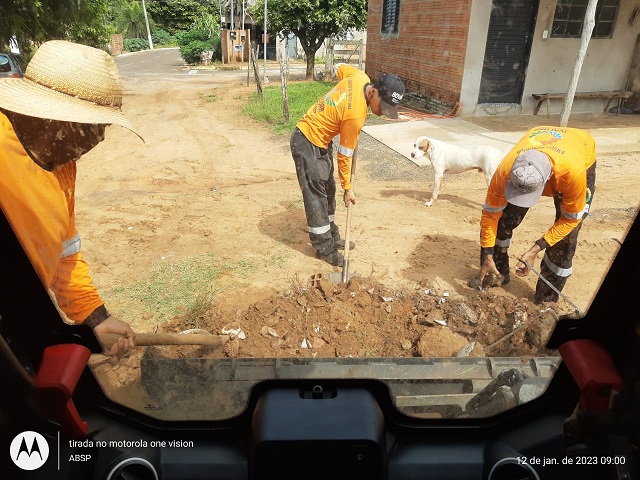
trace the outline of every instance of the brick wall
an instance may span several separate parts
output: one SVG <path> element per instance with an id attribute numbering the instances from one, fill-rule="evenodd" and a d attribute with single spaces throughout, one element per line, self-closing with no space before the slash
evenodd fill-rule
<path id="1" fill-rule="evenodd" d="M 397 74 L 405 83 L 408 92 L 407 96 L 414 104 L 425 103 L 423 108 L 438 112 L 448 111 L 460 100 L 460 96 L 472 0 L 400 0 L 399 33 L 395 35 L 381 34 L 383 0 L 369 0 L 368 9 L 366 73 L 374 80 L 384 71 Z"/>
<path id="2" fill-rule="evenodd" d="M 111 42 L 109 48 L 111 55 L 120 55 L 123 51 L 123 38 L 121 34 L 114 34 L 112 35 L 111 36 Z"/>

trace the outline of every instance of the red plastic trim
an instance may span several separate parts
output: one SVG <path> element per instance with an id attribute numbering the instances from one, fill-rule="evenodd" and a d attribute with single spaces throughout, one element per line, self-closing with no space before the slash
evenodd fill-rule
<path id="1" fill-rule="evenodd" d="M 80 417 L 71 397 L 76 386 L 86 366 L 91 353 L 89 349 L 81 345 L 73 344 L 61 344 L 45 348 L 35 382 L 35 397 L 47 413 L 59 421 L 63 432 L 74 438 L 84 438 L 89 426 Z"/>
<path id="2" fill-rule="evenodd" d="M 605 411 L 610 409 L 610 400 L 612 391 L 623 392 L 623 383 L 609 354 L 602 344 L 592 340 L 580 339 L 567 342 L 561 345 L 558 350 L 563 360 L 580 389 L 582 393 L 579 403 L 579 408 L 597 411 Z"/>

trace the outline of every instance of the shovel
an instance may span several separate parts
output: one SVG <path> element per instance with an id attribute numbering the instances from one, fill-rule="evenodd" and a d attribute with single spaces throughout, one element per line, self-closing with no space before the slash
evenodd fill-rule
<path id="1" fill-rule="evenodd" d="M 338 272 L 329 272 L 329 280 L 335 283 L 347 283 L 350 277 L 349 274 L 349 262 L 350 240 L 351 220 L 353 203 L 350 202 L 347 207 L 347 213 L 345 233 L 345 245 L 344 252 L 343 269 L 342 273 Z M 355 179 L 355 171 L 358 148 L 357 144 L 352 155 L 351 176 L 351 186 L 354 187 Z"/>
<path id="2" fill-rule="evenodd" d="M 177 345 L 205 345 L 215 347 L 223 346 L 228 340 L 229 336 L 225 335 L 197 334 L 162 333 L 136 333 L 135 346 Z M 101 334 L 97 336 L 103 345 L 110 346 L 117 342 L 123 336 L 116 334 Z"/>

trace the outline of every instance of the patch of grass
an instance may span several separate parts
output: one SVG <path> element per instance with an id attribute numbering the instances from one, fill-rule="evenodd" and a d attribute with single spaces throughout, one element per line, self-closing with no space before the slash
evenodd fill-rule
<path id="1" fill-rule="evenodd" d="M 216 94 L 212 94 L 208 95 L 202 95 L 201 97 L 203 101 L 208 102 L 213 102 L 217 101 L 221 99 L 221 97 Z"/>
<path id="2" fill-rule="evenodd" d="M 107 303 L 115 302 L 124 313 L 118 316 L 124 318 L 134 318 L 144 313 L 152 312 L 159 319 L 169 319 L 192 310 L 203 314 L 203 300 L 212 300 L 215 292 L 213 282 L 222 274 L 237 269 L 234 265 L 221 262 L 215 258 L 212 254 L 209 253 L 190 257 L 179 263 L 159 263 L 153 267 L 149 276 L 138 283 L 118 286 L 105 294 Z"/>
<path id="3" fill-rule="evenodd" d="M 288 256 L 284 253 L 275 253 L 271 255 L 270 259 L 270 263 L 278 268 L 283 269 L 286 264 L 288 260 Z"/>
<path id="4" fill-rule="evenodd" d="M 289 111 L 290 120 L 286 123 L 283 117 L 282 90 L 280 85 L 274 85 L 263 88 L 263 97 L 261 101 L 256 92 L 252 94 L 248 102 L 243 109 L 243 113 L 258 121 L 269 124 L 273 131 L 278 134 L 289 133 L 294 129 L 296 124 L 306 112 L 319 98 L 327 93 L 335 86 L 337 82 L 325 82 L 305 81 L 288 83 Z"/>

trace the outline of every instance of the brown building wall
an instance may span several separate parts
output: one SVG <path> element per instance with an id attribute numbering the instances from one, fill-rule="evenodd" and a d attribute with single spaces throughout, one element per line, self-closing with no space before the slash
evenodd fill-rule
<path id="1" fill-rule="evenodd" d="M 405 83 L 409 98 L 424 103 L 426 108 L 438 111 L 449 109 L 458 102 L 460 98 L 472 0 L 400 0 L 399 33 L 394 35 L 381 34 L 383 0 L 369 0 L 368 12 L 366 73 L 374 80 L 383 72 L 396 73 Z"/>

